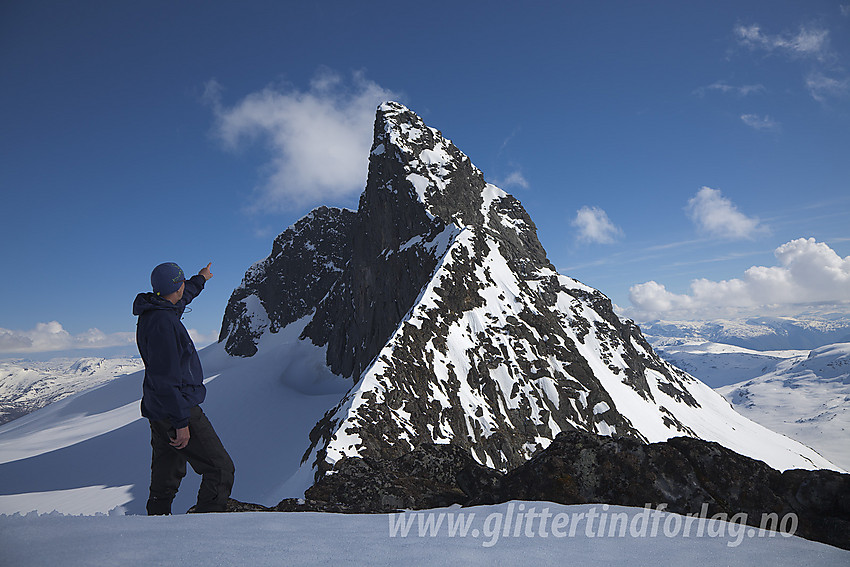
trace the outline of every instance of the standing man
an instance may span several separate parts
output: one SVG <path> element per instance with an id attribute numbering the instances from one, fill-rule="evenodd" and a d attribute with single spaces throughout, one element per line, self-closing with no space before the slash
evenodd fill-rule
<path id="1" fill-rule="evenodd" d="M 145 368 L 141 414 L 150 421 L 152 453 L 150 495 L 146 506 L 148 515 L 166 515 L 171 513 L 171 505 L 186 471 L 186 462 L 202 477 L 195 512 L 224 512 L 234 480 L 234 464 L 200 406 L 206 394 L 200 360 L 190 336 L 180 320 L 187 305 L 202 291 L 207 280 L 211 278 L 210 263 L 196 275 L 187 280 L 181 268 L 176 263 L 163 263 L 154 268 L 151 277 L 152 292 L 138 294 L 133 305 L 133 314 L 138 316 L 136 340 Z"/>

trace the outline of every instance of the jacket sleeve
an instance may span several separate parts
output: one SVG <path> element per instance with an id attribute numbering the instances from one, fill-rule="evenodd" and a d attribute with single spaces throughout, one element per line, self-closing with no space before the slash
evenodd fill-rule
<path id="1" fill-rule="evenodd" d="M 185 281 L 185 286 L 183 296 L 181 300 L 182 305 L 184 306 L 188 304 L 198 295 L 199 295 L 204 288 L 206 280 L 202 275 L 197 274 Z"/>
<path id="2" fill-rule="evenodd" d="M 172 322 L 162 317 L 148 335 L 148 357 L 146 361 L 146 372 L 155 389 L 155 394 L 157 401 L 174 427 L 178 429 L 188 425 L 190 413 L 190 406 L 182 394 L 182 375 L 180 369 L 180 360 L 178 338 L 176 330 Z"/>

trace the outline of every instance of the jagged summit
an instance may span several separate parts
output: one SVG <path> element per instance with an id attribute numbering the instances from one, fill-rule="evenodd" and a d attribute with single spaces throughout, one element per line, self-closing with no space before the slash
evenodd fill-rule
<path id="1" fill-rule="evenodd" d="M 744 419 L 708 387 L 658 358 L 632 321 L 618 319 L 604 294 L 555 271 L 538 239 L 535 225 L 518 200 L 491 184 L 455 145 L 401 104 L 389 102 L 378 107 L 367 183 L 356 212 L 319 208 L 277 237 L 271 256 L 251 268 L 229 303 L 220 335 L 230 355 L 251 356 L 263 336 L 298 321 L 302 339 L 325 349 L 328 369 L 353 381 L 350 391 L 313 427 L 303 464 L 320 475 L 345 456 L 397 457 L 424 443 L 451 443 L 469 451 L 478 462 L 504 471 L 518 466 L 562 431 L 579 430 L 656 442 L 681 434 L 714 441 L 780 468 L 829 466 L 817 453 Z"/>
<path id="2" fill-rule="evenodd" d="M 444 221 L 462 225 L 481 226 L 484 222 L 481 208 L 484 198 L 485 181 L 482 174 L 461 151 L 437 130 L 426 126 L 420 117 L 399 103 L 389 102 L 378 107 L 373 145 L 370 156 L 370 180 L 374 175 L 375 184 L 369 183 L 364 194 L 366 200 L 376 191 L 386 190 L 418 200 L 424 207 L 429 217 L 439 217 Z"/>

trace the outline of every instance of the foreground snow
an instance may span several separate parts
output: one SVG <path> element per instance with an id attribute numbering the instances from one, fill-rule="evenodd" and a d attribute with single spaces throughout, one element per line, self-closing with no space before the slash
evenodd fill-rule
<path id="1" fill-rule="evenodd" d="M 120 566 L 169 564 L 212 565 L 361 565 L 528 564 L 535 561 L 561 564 L 567 556 L 570 564 L 671 565 L 746 565 L 751 566 L 848 565 L 850 552 L 811 541 L 716 520 L 690 520 L 683 516 L 642 509 L 595 505 L 567 506 L 537 502 L 513 502 L 505 504 L 462 509 L 457 507 L 395 515 L 349 515 L 306 513 L 246 513 L 194 516 L 148 517 L 141 516 L 97 517 L 30 516 L 0 517 L 0 563 L 11 565 Z"/>

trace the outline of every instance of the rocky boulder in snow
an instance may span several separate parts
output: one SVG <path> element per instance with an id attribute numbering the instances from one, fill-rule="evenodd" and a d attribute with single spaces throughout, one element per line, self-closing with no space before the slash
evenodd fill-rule
<path id="1" fill-rule="evenodd" d="M 322 510 L 334 509 L 360 513 L 384 512 L 402 509 L 423 509 L 462 504 L 492 493 L 502 475 L 498 472 L 476 463 L 467 451 L 453 445 L 440 445 L 428 444 L 395 459 L 346 458 L 339 462 L 333 474 L 325 476 L 305 493 L 306 501 L 305 506 Z M 285 509 L 285 502 L 277 509 Z"/>
<path id="2" fill-rule="evenodd" d="M 736 453 L 718 444 L 688 437 L 677 437 L 661 443 L 643 444 L 632 439 L 595 436 L 576 431 L 560 434 L 548 448 L 508 474 L 501 481 L 495 499 L 499 502 L 514 500 L 542 500 L 565 504 L 575 504 L 601 502 L 628 506 L 667 505 L 667 511 L 683 514 L 700 514 L 705 503 L 709 517 L 722 512 L 728 520 L 740 513 L 746 514 L 745 522 L 759 528 L 763 514 L 776 513 L 780 519 L 787 514 L 796 514 L 799 522 L 796 533 L 802 537 L 850 549 L 850 475 L 826 470 L 789 470 L 780 472 L 759 461 Z M 483 503 L 489 500 L 485 497 L 472 502 Z"/>

